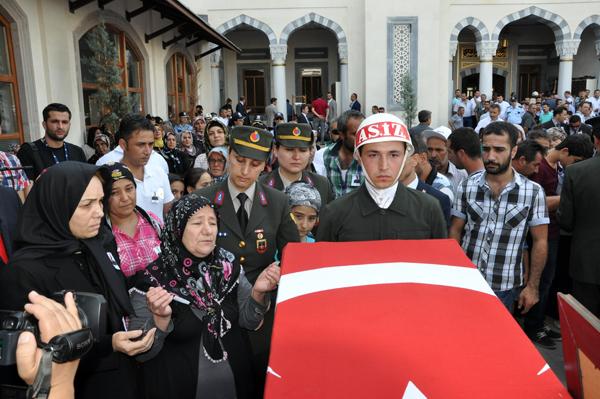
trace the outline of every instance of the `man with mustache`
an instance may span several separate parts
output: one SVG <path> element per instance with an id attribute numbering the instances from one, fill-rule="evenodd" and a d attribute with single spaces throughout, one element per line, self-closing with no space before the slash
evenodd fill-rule
<path id="1" fill-rule="evenodd" d="M 549 219 L 544 192 L 541 186 L 518 173 L 511 167 L 511 162 L 517 151 L 517 143 L 518 131 L 514 125 L 504 122 L 492 122 L 484 129 L 482 135 L 482 154 L 485 170 L 471 175 L 459 185 L 452 211 L 452 222 L 450 230 L 450 237 L 458 241 L 467 255 L 478 268 L 498 297 L 511 312 L 516 299 L 524 314 L 539 301 L 539 283 L 546 262 L 548 242 L 547 238 Z M 528 232 L 530 232 L 533 244 L 530 248 L 530 266 L 529 277 L 526 284 L 523 263 L 523 245 Z"/>
<path id="2" fill-rule="evenodd" d="M 43 109 L 43 120 L 42 124 L 45 130 L 44 137 L 30 143 L 24 143 L 17 154 L 17 156 L 24 167 L 33 167 L 30 169 L 26 169 L 25 172 L 30 180 L 35 180 L 43 170 L 55 164 L 66 161 L 73 161 L 86 162 L 86 155 L 80 147 L 65 141 L 66 137 L 68 136 L 71 122 L 71 112 L 66 105 L 57 103 L 51 103 Z"/>
<path id="3" fill-rule="evenodd" d="M 340 134 L 340 139 L 326 148 L 323 154 L 323 161 L 325 168 L 326 176 L 329 180 L 334 191 L 335 199 L 358 188 L 363 183 L 364 179 L 362 168 L 358 160 L 354 158 L 354 149 L 355 135 L 359 126 L 365 117 L 360 111 L 354 110 L 348 110 L 341 115 L 337 122 L 337 128 Z"/>

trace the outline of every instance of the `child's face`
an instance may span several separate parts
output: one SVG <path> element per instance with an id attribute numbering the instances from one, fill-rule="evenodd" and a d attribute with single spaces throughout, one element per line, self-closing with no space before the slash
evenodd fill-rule
<path id="1" fill-rule="evenodd" d="M 318 219 L 318 215 L 315 209 L 311 207 L 303 206 L 296 206 L 292 208 L 292 213 L 299 232 L 300 238 L 303 239 L 309 234 L 314 227 Z"/>

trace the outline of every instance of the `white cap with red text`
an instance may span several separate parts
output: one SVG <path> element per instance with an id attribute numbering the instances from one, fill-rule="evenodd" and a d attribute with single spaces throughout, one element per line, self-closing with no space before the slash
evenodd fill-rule
<path id="1" fill-rule="evenodd" d="M 370 116 L 363 120 L 356 131 L 355 142 L 354 158 L 359 159 L 359 148 L 364 145 L 373 143 L 397 141 L 406 143 L 405 159 L 411 156 L 414 151 L 409 132 L 407 127 L 401 119 L 394 115 L 386 113 L 378 113 Z"/>

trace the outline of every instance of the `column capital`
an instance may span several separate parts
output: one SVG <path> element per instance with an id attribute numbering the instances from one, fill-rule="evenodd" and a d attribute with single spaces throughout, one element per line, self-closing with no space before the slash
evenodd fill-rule
<path id="1" fill-rule="evenodd" d="M 452 62 L 454 57 L 456 54 L 459 42 L 454 40 L 449 42 L 449 61 Z"/>
<path id="2" fill-rule="evenodd" d="M 271 44 L 269 47 L 272 61 L 277 64 L 285 64 L 287 54 L 287 50 L 288 48 L 286 44 Z"/>
<path id="3" fill-rule="evenodd" d="M 221 50 L 218 50 L 210 54 L 210 59 L 211 67 L 216 67 L 217 69 L 220 65 L 222 54 L 221 55 Z"/>
<path id="4" fill-rule="evenodd" d="M 496 53 L 499 41 L 497 40 L 482 40 L 476 43 L 476 50 L 480 60 L 480 62 L 491 62 L 493 59 L 493 57 Z"/>
<path id="5" fill-rule="evenodd" d="M 347 43 L 338 43 L 338 49 L 339 59 L 340 63 L 345 64 L 349 63 L 348 62 L 348 47 Z"/>
<path id="6" fill-rule="evenodd" d="M 555 43 L 558 56 L 560 57 L 560 60 L 572 61 L 573 57 L 577 52 L 581 40 L 563 40 Z"/>

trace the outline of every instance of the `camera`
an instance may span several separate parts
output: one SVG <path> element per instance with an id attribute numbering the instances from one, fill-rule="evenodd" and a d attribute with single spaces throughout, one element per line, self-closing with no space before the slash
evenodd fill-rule
<path id="1" fill-rule="evenodd" d="M 6 366 L 16 364 L 16 349 L 19 336 L 21 332 L 26 331 L 32 332 L 36 338 L 37 343 L 39 347 L 43 346 L 40 335 L 38 324 L 38 320 L 34 316 L 23 311 L 0 310 L 0 366 Z M 106 310 L 107 304 L 105 299 L 102 295 L 98 294 L 82 292 L 75 292 L 73 293 L 82 327 L 90 330 L 94 341 L 98 341 L 102 333 L 106 332 Z M 67 291 L 62 291 L 53 294 L 50 298 L 64 305 L 64 296 Z"/>

